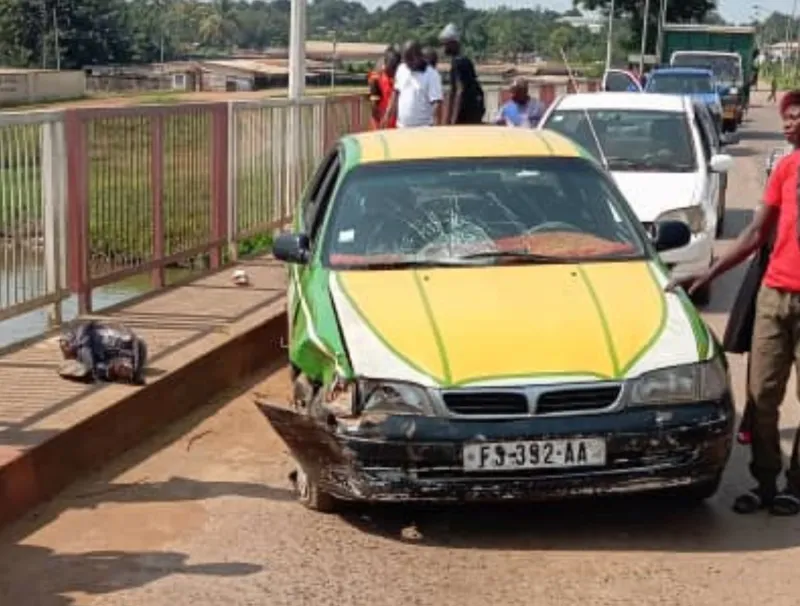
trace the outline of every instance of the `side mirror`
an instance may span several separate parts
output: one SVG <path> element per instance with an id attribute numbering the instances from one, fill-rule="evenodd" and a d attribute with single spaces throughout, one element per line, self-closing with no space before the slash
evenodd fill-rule
<path id="1" fill-rule="evenodd" d="M 723 133 L 720 137 L 720 142 L 722 146 L 735 145 L 739 143 L 741 139 L 741 136 L 738 132 L 734 133 L 729 132 L 727 133 Z"/>
<path id="2" fill-rule="evenodd" d="M 719 173 L 727 173 L 733 166 L 733 159 L 730 155 L 724 154 L 717 154 L 712 156 L 709 162 L 709 167 L 712 172 Z"/>
<path id="3" fill-rule="evenodd" d="M 273 254 L 276 259 L 289 263 L 302 264 L 306 264 L 309 258 L 310 244 L 309 238 L 306 234 L 285 232 L 278 235 L 273 244 Z"/>
<path id="4" fill-rule="evenodd" d="M 673 249 L 680 248 L 689 244 L 691 237 L 691 233 L 687 224 L 681 221 L 668 220 L 657 222 L 654 226 L 654 243 L 656 250 L 660 252 Z"/>

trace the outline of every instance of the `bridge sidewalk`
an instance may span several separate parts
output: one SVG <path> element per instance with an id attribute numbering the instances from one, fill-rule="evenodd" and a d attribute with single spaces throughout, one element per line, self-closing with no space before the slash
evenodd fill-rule
<path id="1" fill-rule="evenodd" d="M 250 286 L 235 286 L 231 278 L 232 268 L 158 293 L 105 315 L 95 314 L 91 317 L 123 322 L 142 336 L 149 345 L 147 386 L 107 385 L 83 385 L 62 379 L 56 372 L 62 360 L 56 337 L 43 339 L 0 356 L 0 526 L 16 518 L 41 501 L 51 497 L 79 475 L 138 443 L 146 436 L 280 357 L 285 329 L 285 267 L 266 256 L 239 264 L 250 276 Z"/>

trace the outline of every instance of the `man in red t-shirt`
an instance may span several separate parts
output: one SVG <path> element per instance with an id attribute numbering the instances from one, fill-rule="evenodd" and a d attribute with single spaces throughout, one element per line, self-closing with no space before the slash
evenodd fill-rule
<path id="1" fill-rule="evenodd" d="M 753 219 L 726 254 L 722 255 L 708 271 L 681 281 L 691 294 L 707 285 L 715 278 L 743 261 L 764 244 L 775 228 L 775 241 L 757 298 L 750 358 L 748 390 L 753 402 L 753 416 L 750 471 L 758 483 L 756 488 L 736 498 L 733 510 L 744 515 L 766 507 L 775 515 L 797 515 L 800 511 L 800 428 L 795 439 L 784 490 L 778 492 L 777 479 L 783 468 L 779 429 L 779 408 L 783 400 L 792 365 L 800 366 L 800 225 L 798 209 L 800 158 L 800 89 L 787 93 L 781 100 L 780 108 L 784 134 L 794 150 L 780 159 L 768 179 L 762 204 L 756 209 Z"/>
<path id="2" fill-rule="evenodd" d="M 371 124 L 371 129 L 378 129 L 382 119 L 389 105 L 394 89 L 394 77 L 401 60 L 400 54 L 393 46 L 386 50 L 381 70 L 369 73 L 369 92 L 372 109 Z M 388 128 L 395 128 L 397 121 L 393 118 L 388 121 Z"/>

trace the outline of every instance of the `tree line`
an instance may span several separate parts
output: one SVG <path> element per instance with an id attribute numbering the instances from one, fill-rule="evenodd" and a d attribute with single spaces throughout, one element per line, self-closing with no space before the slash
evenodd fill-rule
<path id="1" fill-rule="evenodd" d="M 76 69 L 89 65 L 157 62 L 229 53 L 235 49 L 261 50 L 289 45 L 290 0 L 205 0 L 0 0 L 0 65 Z M 559 22 L 560 13 L 535 7 L 516 9 L 502 7 L 485 10 L 467 7 L 464 0 L 436 0 L 419 4 L 405 0 L 371 11 L 359 2 L 347 0 L 318 0 L 308 3 L 308 39 L 388 43 L 415 37 L 432 44 L 443 25 L 451 21 L 461 27 L 468 52 L 480 59 L 490 57 L 516 61 L 522 56 L 558 57 L 562 46 L 576 62 L 585 62 L 605 59 L 606 32 L 593 33 Z M 640 0 L 617 0 L 614 48 L 620 61 L 629 50 L 638 50 L 642 18 Z M 699 21 L 717 19 L 714 0 L 684 0 L 668 3 L 668 21 Z M 577 8 L 608 11 L 609 0 L 575 0 Z M 650 26 L 654 27 L 659 2 L 653 0 Z M 648 36 L 654 45 L 655 34 Z"/>

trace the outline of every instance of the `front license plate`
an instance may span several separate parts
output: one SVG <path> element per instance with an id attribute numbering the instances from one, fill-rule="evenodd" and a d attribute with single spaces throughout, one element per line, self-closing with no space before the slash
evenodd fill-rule
<path id="1" fill-rule="evenodd" d="M 724 118 L 728 119 L 732 119 L 735 118 L 736 114 L 736 110 L 734 109 L 726 109 L 723 114 Z"/>
<path id="2" fill-rule="evenodd" d="M 571 439 L 567 440 L 553 440 L 492 443 L 474 443 L 463 445 L 463 459 L 465 471 L 486 471 L 540 469 L 603 466 L 606 462 L 606 442 L 601 439 Z"/>

